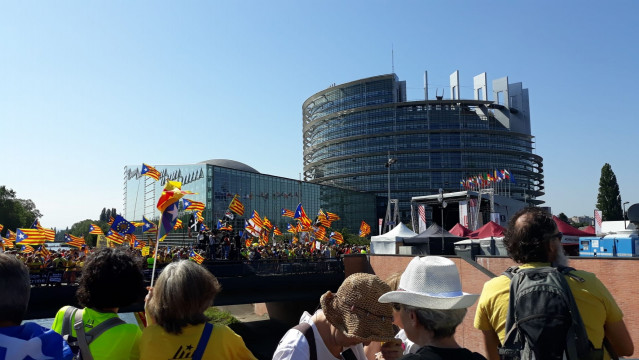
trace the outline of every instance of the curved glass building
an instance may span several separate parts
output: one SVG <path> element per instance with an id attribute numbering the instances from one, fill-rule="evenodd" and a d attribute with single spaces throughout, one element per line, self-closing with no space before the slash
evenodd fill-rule
<path id="1" fill-rule="evenodd" d="M 412 197 L 437 193 L 440 188 L 447 192 L 460 191 L 464 179 L 497 170 L 508 170 L 512 179 L 498 183 L 511 198 L 534 204 L 543 204 L 538 198 L 544 194 L 542 158 L 534 153 L 534 138 L 531 133 L 528 99 L 528 90 L 523 88 L 521 83 L 509 84 L 507 77 L 492 81 L 493 100 L 488 100 L 486 73 L 474 77 L 474 99 L 460 99 L 459 72 L 450 75 L 450 94 L 448 100 L 442 95 L 429 100 L 427 74 L 424 74 L 424 101 L 406 101 L 406 83 L 393 74 L 372 77 L 332 86 L 309 97 L 303 104 L 303 146 L 304 180 L 314 183 L 336 186 L 373 193 L 378 196 L 378 217 L 385 216 L 389 188 L 390 198 L 399 200 L 400 220 L 406 222 L 410 220 L 410 201 Z"/>

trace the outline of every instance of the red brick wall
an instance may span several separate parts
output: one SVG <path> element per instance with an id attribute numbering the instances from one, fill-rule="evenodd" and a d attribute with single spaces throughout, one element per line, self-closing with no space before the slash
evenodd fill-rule
<path id="1" fill-rule="evenodd" d="M 606 286 L 616 300 L 625 315 L 624 319 L 636 348 L 639 348 L 639 317 L 635 314 L 639 314 L 639 287 L 630 280 L 635 274 L 639 274 L 639 263 L 637 259 L 570 258 L 570 266 L 594 273 Z M 370 255 L 370 266 L 373 272 L 381 278 L 385 279 L 394 272 L 403 271 L 407 265 L 414 256 L 400 255 Z M 459 345 L 484 354 L 483 343 L 481 333 L 473 327 L 473 320 L 476 306 L 469 308 L 466 317 L 456 332 L 456 338 Z M 450 257 L 456 264 L 460 272 L 463 292 L 480 294 L 483 286 L 489 277 L 459 257 Z M 477 262 L 485 268 L 497 275 L 501 274 L 505 269 L 516 264 L 512 260 L 506 257 L 478 257 Z M 364 259 L 358 259 L 350 264 L 351 266 L 356 264 L 358 270 L 365 269 L 365 265 L 360 262 Z M 345 272 L 349 274 L 349 263 L 345 263 Z"/>

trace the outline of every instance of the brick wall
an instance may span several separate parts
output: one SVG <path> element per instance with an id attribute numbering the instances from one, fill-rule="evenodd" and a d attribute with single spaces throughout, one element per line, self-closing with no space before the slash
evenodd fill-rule
<path id="1" fill-rule="evenodd" d="M 639 259 L 570 258 L 570 266 L 594 273 L 610 291 L 624 313 L 624 319 L 636 348 L 639 347 L 639 317 L 635 314 L 639 314 L 639 287 L 631 280 L 634 274 L 639 274 Z M 407 265 L 414 256 L 400 255 L 370 255 L 369 260 L 371 271 L 383 279 L 396 272 L 404 270 Z M 484 354 L 483 343 L 481 333 L 473 327 L 473 321 L 476 305 L 469 309 L 464 321 L 456 331 L 456 338 L 459 345 Z M 485 281 L 490 277 L 458 257 L 450 257 L 456 264 L 460 272 L 463 292 L 480 294 Z M 476 262 L 495 274 L 499 275 L 507 268 L 516 264 L 512 260 L 506 257 L 478 257 Z M 368 268 L 362 256 L 345 263 L 346 274 L 352 273 L 354 268 L 359 270 Z"/>

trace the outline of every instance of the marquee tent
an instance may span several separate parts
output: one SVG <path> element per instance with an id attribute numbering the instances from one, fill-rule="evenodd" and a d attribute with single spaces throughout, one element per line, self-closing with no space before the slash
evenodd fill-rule
<path id="1" fill-rule="evenodd" d="M 454 227 L 449 230 L 450 233 L 457 236 L 462 237 L 468 237 L 469 235 L 472 231 L 467 228 L 459 223 L 457 223 Z"/>
<path id="2" fill-rule="evenodd" d="M 578 245 L 580 237 L 589 237 L 593 236 L 594 231 L 591 233 L 584 231 L 578 229 L 561 220 L 557 217 L 553 215 L 553 219 L 557 225 L 558 231 L 564 233 L 561 241 L 563 245 Z"/>
<path id="3" fill-rule="evenodd" d="M 465 238 L 454 235 L 444 229 L 437 224 L 433 223 L 429 228 L 419 234 L 412 237 L 406 238 L 403 239 L 404 245 L 409 245 L 417 247 L 417 253 L 425 255 L 455 255 L 454 247 L 454 243 Z M 442 237 L 444 241 L 444 250 L 442 253 Z"/>
<path id="4" fill-rule="evenodd" d="M 371 254 L 397 254 L 398 245 L 401 245 L 403 238 L 409 238 L 418 235 L 400 222 L 395 228 L 384 234 L 371 237 Z"/>
<path id="5" fill-rule="evenodd" d="M 468 237 L 472 239 L 484 239 L 493 237 L 494 238 L 499 237 L 503 237 L 506 229 L 493 221 L 490 221 L 484 225 L 480 228 L 470 233 Z"/>

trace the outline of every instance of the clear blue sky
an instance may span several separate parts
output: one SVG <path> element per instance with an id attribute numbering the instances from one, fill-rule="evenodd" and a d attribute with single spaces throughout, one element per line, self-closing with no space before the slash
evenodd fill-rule
<path id="1" fill-rule="evenodd" d="M 131 164 L 186 164 L 221 157 L 243 162 L 264 173 L 297 179 L 302 171 L 302 103 L 307 97 L 334 84 L 392 72 L 391 51 L 393 47 L 395 72 L 407 83 L 409 101 L 423 98 L 422 73 L 428 70 L 431 90 L 447 88 L 449 74 L 459 69 L 463 99 L 472 97 L 472 77 L 485 71 L 491 81 L 505 76 L 529 89 L 532 127 L 536 140 L 536 153 L 543 156 L 547 203 L 555 214 L 591 215 L 595 206 L 601 167 L 608 161 L 618 179 L 623 201 L 639 202 L 637 151 L 639 117 L 632 104 L 639 101 L 638 1 L 359 1 L 273 1 L 75 1 L 3 2 L 0 6 L 0 132 L 3 144 L 0 183 L 14 189 L 20 198 L 31 198 L 43 214 L 42 226 L 63 228 L 86 218 L 96 219 L 103 207 L 122 209 L 124 165 Z"/>

